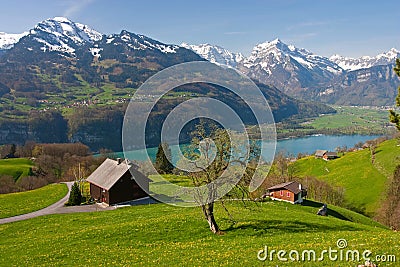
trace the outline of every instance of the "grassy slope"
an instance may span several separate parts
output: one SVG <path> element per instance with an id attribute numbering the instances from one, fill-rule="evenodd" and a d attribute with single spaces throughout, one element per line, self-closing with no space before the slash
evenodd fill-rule
<path id="1" fill-rule="evenodd" d="M 295 164 L 296 174 L 300 176 L 314 176 L 320 178 L 333 184 L 341 186 L 345 188 L 345 197 L 349 204 L 361 210 L 364 209 L 367 214 L 372 214 L 378 207 L 385 191 L 385 185 L 388 179 L 393 172 L 395 166 L 399 164 L 399 160 L 394 160 L 400 153 L 400 147 L 396 146 L 396 140 L 390 140 L 381 144 L 377 149 L 376 158 L 374 164 L 372 164 L 369 150 L 367 149 L 360 151 L 349 153 L 338 159 L 327 162 L 321 159 L 316 159 L 313 157 L 309 157 L 299 160 Z"/>
<path id="2" fill-rule="evenodd" d="M 375 254 L 394 254 L 399 252 L 399 234 L 383 228 L 374 226 L 374 222 L 358 214 L 354 214 L 363 224 L 338 219 L 331 216 L 323 217 L 315 215 L 318 207 L 307 207 L 276 202 L 267 202 L 257 206 L 253 204 L 246 208 L 236 202 L 227 204 L 238 224 L 233 225 L 229 222 L 228 217 L 218 204 L 216 210 L 216 217 L 224 231 L 225 235 L 214 235 L 210 233 L 199 208 L 181 208 L 160 204 L 138 206 L 103 212 L 56 215 L 47 216 L 0 226 L 0 265 L 34 265 L 53 266 L 57 265 L 78 266 L 190 266 L 255 266 L 264 264 L 257 260 L 257 252 L 266 245 L 271 249 L 299 250 L 313 249 L 320 253 L 323 249 L 336 248 L 336 240 L 343 237 L 347 240 L 349 249 L 370 250 Z M 349 266 L 350 263 L 326 262 L 316 262 L 296 263 L 296 266 Z M 263 263 L 269 266 L 293 266 L 293 262 L 284 263 L 276 261 Z"/>
<path id="3" fill-rule="evenodd" d="M 21 177 L 27 176 L 29 175 L 29 171 L 33 164 L 29 159 L 21 158 L 17 158 L 13 159 L 4 159 L 0 160 L 0 176 L 3 175 L 7 175 L 11 176 L 16 180 L 17 180 Z"/>
<path id="4" fill-rule="evenodd" d="M 400 144 L 399 140 L 395 139 L 392 139 L 385 142 L 380 145 L 376 150 L 374 166 L 382 173 L 388 177 L 392 176 L 396 166 L 400 164 L 400 146 L 397 145 Z"/>
<path id="5" fill-rule="evenodd" d="M 23 192 L 7 194 L 0 194 L 0 218 L 4 218 L 14 216 L 31 212 L 41 209 L 50 205 L 54 203 L 59 200 L 66 195 L 68 190 L 66 184 L 52 184 L 35 190 Z"/>

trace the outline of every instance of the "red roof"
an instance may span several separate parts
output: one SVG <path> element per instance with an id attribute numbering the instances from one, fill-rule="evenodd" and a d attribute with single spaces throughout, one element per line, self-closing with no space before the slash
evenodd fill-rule
<path id="1" fill-rule="evenodd" d="M 295 194 L 299 194 L 297 193 L 301 192 L 300 186 L 301 184 L 297 182 L 293 181 L 289 182 L 283 183 L 268 188 L 269 191 L 272 191 L 284 189 L 288 190 L 294 193 Z"/>

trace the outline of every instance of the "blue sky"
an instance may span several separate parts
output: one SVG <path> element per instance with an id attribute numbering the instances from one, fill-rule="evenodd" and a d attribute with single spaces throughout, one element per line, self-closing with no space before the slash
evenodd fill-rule
<path id="1" fill-rule="evenodd" d="M 357 57 L 363 55 L 374 55 L 388 50 L 393 47 L 400 49 L 400 1 L 372 1 L 363 0 L 329 1 L 321 0 L 307 1 L 283 0 L 211 1 L 207 0 L 189 1 L 169 0 L 164 1 L 128 0 L 55 0 L 32 1 L 16 0 L 10 1 L 0 0 L 1 13 L 0 20 L 0 31 L 11 33 L 19 33 L 31 28 L 38 22 L 50 17 L 65 16 L 77 22 L 84 23 L 103 33 L 119 33 L 122 29 L 146 35 L 162 42 L 178 44 L 185 42 L 192 44 L 205 43 L 217 44 L 230 50 L 248 55 L 255 44 L 279 38 L 289 44 L 293 44 L 324 56 L 329 56 L 336 53 L 346 56 Z"/>

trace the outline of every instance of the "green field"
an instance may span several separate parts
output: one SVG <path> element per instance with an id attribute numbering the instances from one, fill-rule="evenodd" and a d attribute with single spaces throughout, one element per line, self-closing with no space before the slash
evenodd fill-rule
<path id="1" fill-rule="evenodd" d="M 336 241 L 344 237 L 348 243 L 348 249 L 363 251 L 368 250 L 372 251 L 374 257 L 379 254 L 400 256 L 400 235 L 384 228 L 364 216 L 337 208 L 344 214 L 335 213 L 337 217 L 347 216 L 358 222 L 345 221 L 332 216 L 322 217 L 315 214 L 321 204 L 309 202 L 310 206 L 301 206 L 278 202 L 266 202 L 257 205 L 249 204 L 246 208 L 236 202 L 232 202 L 227 205 L 237 223 L 233 224 L 221 207 L 217 204 L 215 214 L 218 222 L 224 231 L 224 235 L 215 235 L 210 232 L 199 208 L 182 208 L 159 204 L 137 206 L 102 212 L 52 215 L 9 224 L 0 225 L 0 266 L 38 265 L 43 266 L 277 266 L 351 266 L 355 266 L 356 262 L 332 261 L 326 256 L 323 262 L 306 261 L 302 262 L 281 262 L 275 256 L 273 261 L 262 262 L 257 259 L 257 252 L 267 246 L 271 250 L 305 250 L 315 250 L 318 258 L 323 249 L 337 249 Z M 378 266 L 391 266 L 387 264 Z"/>
<path id="2" fill-rule="evenodd" d="M 13 159 L 1 159 L 0 162 L 0 176 L 4 175 L 8 175 L 13 177 L 15 181 L 22 177 L 28 176 L 33 165 L 33 163 L 31 160 L 23 158 L 17 158 Z"/>
<path id="3" fill-rule="evenodd" d="M 62 198 L 67 194 L 68 190 L 66 184 L 52 184 L 41 188 L 29 191 L 7 194 L 0 194 L 0 218 L 10 217 L 31 212 L 44 208 L 56 202 Z"/>
<path id="4" fill-rule="evenodd" d="M 331 184 L 345 188 L 345 199 L 351 207 L 364 212 L 369 215 L 373 215 L 374 211 L 379 207 L 380 203 L 384 196 L 386 183 L 393 173 L 394 168 L 400 163 L 400 147 L 396 145 L 398 141 L 394 139 L 383 142 L 376 150 L 375 161 L 372 165 L 371 158 L 371 154 L 369 149 L 348 153 L 338 159 L 332 160 L 327 162 L 321 159 L 317 159 L 312 156 L 299 160 L 294 163 L 294 168 L 297 176 L 314 176 L 330 183 Z"/>
<path id="5" fill-rule="evenodd" d="M 394 130 L 393 124 L 388 123 L 389 114 L 387 110 L 367 107 L 343 106 L 331 106 L 338 112 L 331 114 L 327 114 L 314 118 L 295 120 L 297 119 L 292 119 L 276 124 L 278 137 L 301 136 L 312 134 L 346 134 L 379 135 L 392 134 Z"/>
<path id="6" fill-rule="evenodd" d="M 320 116 L 309 123 L 309 125 L 317 129 L 348 128 L 354 128 L 360 131 L 380 131 L 388 125 L 388 111 L 384 110 L 374 109 L 358 107 L 338 106 L 333 106 L 337 110 L 337 114 L 331 114 Z"/>

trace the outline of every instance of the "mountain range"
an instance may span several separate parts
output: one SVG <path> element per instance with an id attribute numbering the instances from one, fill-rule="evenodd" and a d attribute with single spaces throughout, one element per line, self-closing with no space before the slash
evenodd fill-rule
<path id="1" fill-rule="evenodd" d="M 1 35 L 2 52 L 0 56 L 0 143 L 22 143 L 29 139 L 39 142 L 83 142 L 95 150 L 102 148 L 110 148 L 114 150 L 121 150 L 121 131 L 125 108 L 136 89 L 148 78 L 163 69 L 179 63 L 205 60 L 192 50 L 179 45 L 163 43 L 143 35 L 129 32 L 124 30 L 116 34 L 104 35 L 86 25 L 81 24 L 62 17 L 58 17 L 42 21 L 22 35 Z M 170 111 L 186 99 L 201 95 L 213 97 L 228 104 L 236 111 L 247 125 L 255 122 L 246 104 L 235 95 L 214 85 L 204 84 L 189 84 L 175 89 L 156 105 L 148 123 L 150 134 L 146 135 L 149 145 L 157 146 L 159 142 L 160 125 Z M 303 117 L 318 116 L 318 114 L 336 112 L 326 105 L 294 99 L 274 87 L 256 81 L 260 89 L 268 100 L 276 121 L 279 122 L 292 116 Z M 240 61 L 240 54 L 231 58 L 231 62 Z M 152 100 L 152 96 L 145 96 L 141 101 Z M 222 54 L 224 50 L 215 50 Z"/>
<path id="2" fill-rule="evenodd" d="M 317 55 L 307 50 L 286 44 L 279 39 L 259 44 L 254 47 L 249 57 L 245 57 L 241 54 L 233 53 L 221 47 L 209 44 L 193 45 L 183 44 L 183 46 L 191 49 L 206 59 L 217 64 L 224 64 L 237 69 L 250 77 L 263 83 L 273 85 L 290 95 L 297 98 L 324 102 L 332 104 L 351 105 L 393 105 L 400 79 L 396 75 L 393 70 L 395 59 L 400 57 L 400 52 L 393 48 L 386 52 L 373 57 L 365 56 L 358 58 L 349 58 L 338 55 L 334 55 L 329 58 Z"/>
<path id="3" fill-rule="evenodd" d="M 220 46 L 208 44 L 192 45 L 184 43 L 180 45 L 166 45 L 142 35 L 134 35 L 134 40 L 128 45 L 137 50 L 143 50 L 147 48 L 165 53 L 174 53 L 182 47 L 193 51 L 201 57 L 213 63 L 224 65 L 237 69 L 250 77 L 262 83 L 274 86 L 291 96 L 296 98 L 323 102 L 331 104 L 352 105 L 392 105 L 397 92 L 396 88 L 400 81 L 393 70 L 395 59 L 400 57 L 400 52 L 394 48 L 376 56 L 365 56 L 358 58 L 344 57 L 336 54 L 328 58 L 317 55 L 305 49 L 286 44 L 278 39 L 258 44 L 253 49 L 250 56 L 246 57 L 239 53 L 234 53 Z M 94 57 L 101 57 L 103 53 L 101 45 L 113 44 L 117 35 L 106 36 L 86 25 L 75 23 L 63 17 L 56 17 L 39 23 L 32 30 L 19 34 L 12 34 L 0 33 L 0 54 L 10 49 L 22 40 L 35 41 L 41 51 L 58 52 L 68 57 L 74 57 L 76 49 L 91 43 L 90 51 Z M 124 42 L 129 42 L 132 35 L 125 31 L 117 40 Z M 33 47 L 26 47 L 26 49 L 33 49 Z"/>

